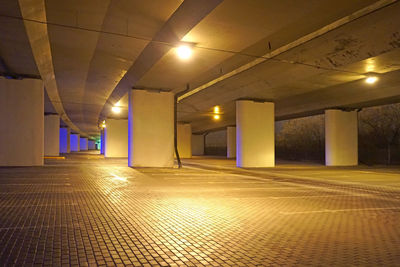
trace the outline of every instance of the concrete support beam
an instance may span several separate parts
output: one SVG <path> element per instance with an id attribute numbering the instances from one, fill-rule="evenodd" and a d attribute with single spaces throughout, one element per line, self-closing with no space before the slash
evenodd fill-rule
<path id="1" fill-rule="evenodd" d="M 358 165 L 358 120 L 356 111 L 349 112 L 340 110 L 332 110 L 325 110 L 325 161 L 327 166 L 351 166 Z"/>
<path id="2" fill-rule="evenodd" d="M 31 79 L 15 80 L 0 78 L 0 166 L 34 166 L 43 165 L 44 145 L 44 92 L 43 81 L 36 79 Z"/>
<path id="3" fill-rule="evenodd" d="M 80 150 L 80 134 L 71 134 L 70 137 L 70 151 L 73 152 L 79 152 Z"/>
<path id="4" fill-rule="evenodd" d="M 88 138 L 81 137 L 80 140 L 80 150 L 83 151 L 87 151 L 88 149 Z"/>
<path id="5" fill-rule="evenodd" d="M 44 155 L 47 156 L 59 156 L 60 148 L 60 116 L 58 115 L 46 115 L 44 118 Z"/>
<path id="6" fill-rule="evenodd" d="M 104 156 L 105 146 L 105 134 L 104 134 L 105 132 L 103 128 L 100 133 L 100 154 L 103 154 Z"/>
<path id="7" fill-rule="evenodd" d="M 191 125 L 188 123 L 179 123 L 177 126 L 177 140 L 178 150 L 180 158 L 191 158 L 192 156 L 192 132 Z"/>
<path id="8" fill-rule="evenodd" d="M 104 131 L 104 136 L 105 142 L 104 153 L 105 157 L 109 158 L 116 157 L 128 157 L 128 120 L 119 119 L 107 119 L 106 124 L 107 126 Z"/>
<path id="9" fill-rule="evenodd" d="M 237 150 L 237 167 L 271 167 L 275 166 L 274 118 L 274 103 L 268 102 L 256 102 L 249 100 L 238 100 L 236 104 Z"/>
<path id="10" fill-rule="evenodd" d="M 70 128 L 68 127 L 64 128 L 60 128 L 60 153 L 70 153 Z"/>
<path id="11" fill-rule="evenodd" d="M 174 94 L 167 92 L 150 92 L 143 90 L 130 90 L 129 97 L 128 141 L 129 145 L 128 154 L 128 165 L 132 167 L 173 167 L 174 163 Z"/>
<path id="12" fill-rule="evenodd" d="M 193 134 L 192 137 L 192 155 L 201 156 L 199 155 L 204 155 L 204 136 L 202 135 Z"/>
<path id="13" fill-rule="evenodd" d="M 91 150 L 96 150 L 96 148 L 95 141 L 93 140 L 88 140 L 88 149 Z"/>
<path id="14" fill-rule="evenodd" d="M 236 158 L 236 127 L 232 126 L 228 126 L 227 129 L 227 158 Z"/>

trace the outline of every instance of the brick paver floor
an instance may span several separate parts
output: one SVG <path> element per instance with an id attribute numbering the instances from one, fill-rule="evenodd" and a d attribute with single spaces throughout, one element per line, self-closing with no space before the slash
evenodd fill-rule
<path id="1" fill-rule="evenodd" d="M 68 156 L 66 160 L 47 160 L 45 167 L 0 168 L 0 264 L 20 266 L 43 265 L 53 266 L 86 265 L 180 266 L 267 266 L 271 265 L 290 266 L 298 265 L 341 266 L 400 266 L 400 172 L 396 171 L 311 167 L 307 169 L 296 168 L 261 170 L 243 170 L 211 160 L 186 160 L 184 169 L 127 168 L 125 159 L 105 160 L 99 155 L 76 154 Z"/>

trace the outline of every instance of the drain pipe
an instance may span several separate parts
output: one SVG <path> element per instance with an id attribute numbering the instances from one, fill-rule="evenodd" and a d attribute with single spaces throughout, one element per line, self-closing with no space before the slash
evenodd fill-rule
<path id="1" fill-rule="evenodd" d="M 178 164 L 178 168 L 182 168 L 182 165 L 181 160 L 179 154 L 177 140 L 177 110 L 178 98 L 182 95 L 189 91 L 189 84 L 187 84 L 186 89 L 174 95 L 174 148 Z"/>

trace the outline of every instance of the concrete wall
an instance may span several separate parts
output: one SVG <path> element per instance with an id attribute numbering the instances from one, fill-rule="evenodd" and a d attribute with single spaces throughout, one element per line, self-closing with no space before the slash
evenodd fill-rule
<path id="1" fill-rule="evenodd" d="M 325 160 L 327 166 L 353 166 L 358 164 L 358 123 L 357 112 L 355 111 L 348 112 L 339 110 L 325 110 Z"/>
<path id="2" fill-rule="evenodd" d="M 0 77 L 0 166 L 30 166 L 43 165 L 44 145 L 44 89 L 42 81 L 37 79 L 33 79 L 11 80 Z"/>
<path id="3" fill-rule="evenodd" d="M 88 138 L 81 137 L 80 140 L 80 150 L 83 151 L 87 151 L 88 149 Z"/>
<path id="4" fill-rule="evenodd" d="M 93 140 L 88 140 L 88 149 L 91 150 L 95 150 L 96 148 L 95 141 Z"/>
<path id="5" fill-rule="evenodd" d="M 134 167 L 173 167 L 174 163 L 174 94 L 165 92 L 149 92 L 142 90 L 131 90 L 129 93 L 129 140 L 128 165 Z"/>
<path id="6" fill-rule="evenodd" d="M 192 155 L 204 155 L 204 136 L 202 135 L 193 134 L 192 137 Z"/>
<path id="7" fill-rule="evenodd" d="M 60 153 L 70 153 L 70 128 L 60 128 Z"/>
<path id="8" fill-rule="evenodd" d="M 187 123 L 178 123 L 177 128 L 177 145 L 180 158 L 191 158 L 192 156 L 192 139 L 191 141 L 192 136 L 192 132 L 191 125 Z"/>
<path id="9" fill-rule="evenodd" d="M 60 150 L 60 116 L 58 115 L 46 115 L 44 118 L 44 155 L 47 156 L 59 156 Z"/>
<path id="10" fill-rule="evenodd" d="M 128 120 L 107 119 L 106 123 L 107 127 L 106 127 L 104 132 L 105 136 L 105 147 L 104 153 L 105 157 L 128 157 Z"/>
<path id="11" fill-rule="evenodd" d="M 266 102 L 256 102 L 248 100 L 241 100 L 236 102 L 236 123 L 237 131 L 236 138 L 237 148 L 236 152 L 237 156 L 237 167 L 273 167 L 275 164 L 275 153 L 274 130 L 274 103 Z"/>
<path id="12" fill-rule="evenodd" d="M 80 150 L 80 134 L 70 134 L 70 151 L 73 152 L 79 152 Z"/>
<path id="13" fill-rule="evenodd" d="M 228 128 L 227 126 L 227 158 L 236 158 L 236 127 L 229 126 Z"/>
<path id="14" fill-rule="evenodd" d="M 227 134 L 226 130 L 221 130 L 219 131 L 211 132 L 206 134 L 205 137 L 205 154 L 208 155 L 217 155 L 226 156 L 227 144 Z"/>

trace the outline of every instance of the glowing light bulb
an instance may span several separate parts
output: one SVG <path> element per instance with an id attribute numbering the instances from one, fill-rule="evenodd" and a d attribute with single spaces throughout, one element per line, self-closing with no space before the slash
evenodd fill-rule
<path id="1" fill-rule="evenodd" d="M 217 114 L 220 113 L 220 107 L 219 106 L 215 106 L 213 109 L 213 112 Z"/>
<path id="2" fill-rule="evenodd" d="M 117 106 L 113 106 L 112 108 L 112 112 L 117 114 L 121 112 L 121 108 Z"/>
<path id="3" fill-rule="evenodd" d="M 220 115 L 216 114 L 213 116 L 214 120 L 219 120 L 220 119 Z"/>
<path id="4" fill-rule="evenodd" d="M 178 58 L 179 56 L 180 58 L 185 60 L 191 57 L 192 53 L 192 49 L 188 46 L 186 45 L 182 45 L 178 47 L 176 51 L 177 51 Z"/>
<path id="5" fill-rule="evenodd" d="M 375 83 L 378 79 L 376 76 L 369 76 L 371 77 L 367 77 L 365 80 L 366 83 L 371 84 Z"/>

